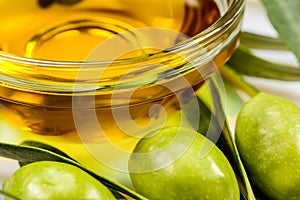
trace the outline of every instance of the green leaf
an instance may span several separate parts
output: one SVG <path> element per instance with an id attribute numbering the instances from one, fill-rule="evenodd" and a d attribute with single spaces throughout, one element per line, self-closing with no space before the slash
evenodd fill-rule
<path id="1" fill-rule="evenodd" d="M 67 163 L 78 167 L 92 176 L 98 180 L 107 187 L 127 195 L 135 199 L 147 199 L 139 194 L 120 184 L 104 176 L 98 174 L 84 167 L 84 166 L 73 160 L 58 154 L 45 149 L 30 146 L 22 145 L 18 145 L 0 142 L 0 156 L 16 160 L 27 163 L 41 161 L 55 161 Z M 43 145 L 38 145 L 41 146 Z"/>
<path id="2" fill-rule="evenodd" d="M 227 63 L 229 65 L 238 72 L 246 75 L 265 78 L 275 79 L 289 81 L 300 81 L 300 68 L 298 68 L 291 66 L 280 64 L 270 62 L 256 56 L 246 47 L 241 44 L 236 50 L 232 56 Z"/>
<path id="3" fill-rule="evenodd" d="M 249 48 L 257 49 L 274 50 L 289 50 L 289 49 L 280 39 L 252 33 L 248 32 L 242 32 L 240 39 L 241 44 L 248 47 Z"/>
<path id="4" fill-rule="evenodd" d="M 68 155 L 62 151 L 52 146 L 48 145 L 47 144 L 35 141 L 24 141 L 20 144 L 23 145 L 28 146 L 41 148 L 42 149 L 47 150 L 62 156 L 64 157 L 75 161 L 75 160 Z M 19 165 L 22 166 L 26 165 L 27 164 L 31 163 L 33 162 L 29 162 L 19 161 Z"/>
<path id="5" fill-rule="evenodd" d="M 261 1 L 266 9 L 269 18 L 273 26 L 277 31 L 279 35 L 282 40 L 289 48 L 293 52 L 297 58 L 300 64 L 300 6 L 300 0 L 261 0 Z"/>

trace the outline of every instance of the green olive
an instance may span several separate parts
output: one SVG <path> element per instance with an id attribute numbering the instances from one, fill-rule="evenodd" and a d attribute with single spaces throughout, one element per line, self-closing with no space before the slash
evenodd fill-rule
<path id="1" fill-rule="evenodd" d="M 276 96 L 268 95 L 270 94 L 260 93 L 247 102 L 242 108 L 238 116 L 236 123 L 236 143 L 249 174 L 254 184 L 268 196 L 273 199 L 300 199 L 300 112 L 300 108 L 289 100 Z"/>
<path id="2" fill-rule="evenodd" d="M 156 132 L 150 133 L 137 144 L 129 160 L 129 166 L 130 176 L 135 190 L 150 199 L 188 199 L 239 200 L 239 190 L 236 178 L 232 168 L 228 161 L 221 151 L 209 140 L 195 131 L 189 129 L 176 127 L 168 127 Z"/>
<path id="3" fill-rule="evenodd" d="M 3 182 L 3 190 L 8 193 L 13 195 L 21 199 L 40 199 L 44 200 L 53 199 L 93 199 L 115 199 L 112 193 L 104 185 L 82 170 L 74 166 L 65 163 L 49 161 L 41 161 L 26 165 L 20 168 L 7 179 Z"/>

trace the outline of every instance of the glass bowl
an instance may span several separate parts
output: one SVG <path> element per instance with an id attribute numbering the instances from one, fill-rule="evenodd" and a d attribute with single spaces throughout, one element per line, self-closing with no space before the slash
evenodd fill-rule
<path id="1" fill-rule="evenodd" d="M 88 0 L 76 1 L 65 0 L 61 1 L 16 1 L 9 0 L 0 2 L 1 23 L 0 44 L 0 119 L 34 138 L 46 137 L 45 141 L 54 141 L 58 138 L 69 143 L 98 143 L 106 139 L 113 143 L 121 142 L 118 148 L 130 152 L 134 146 L 123 143 L 124 139 L 133 138 L 135 142 L 146 132 L 153 128 L 166 126 L 171 118 L 193 99 L 197 91 L 209 76 L 216 72 L 231 56 L 238 44 L 244 9 L 245 0 L 204 0 L 142 1 L 135 0 L 105 1 Z M 196 107 L 193 115 L 199 117 Z M 76 149 L 72 154 L 81 154 Z M 175 120 L 179 125 L 183 123 Z M 58 148 L 64 146 L 57 144 Z"/>

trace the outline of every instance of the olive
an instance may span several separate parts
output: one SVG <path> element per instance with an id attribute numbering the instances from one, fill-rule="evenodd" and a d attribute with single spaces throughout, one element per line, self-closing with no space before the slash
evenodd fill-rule
<path id="1" fill-rule="evenodd" d="M 236 122 L 236 127 L 235 134 L 237 146 L 249 174 L 250 178 L 255 186 L 265 193 L 265 195 L 272 199 L 283 199 L 285 200 L 300 199 L 300 112 L 300 108 L 295 104 L 288 100 L 281 97 L 263 93 L 259 93 L 245 104 L 241 109 Z"/>
<path id="2" fill-rule="evenodd" d="M 240 196 L 237 180 L 230 164 L 222 152 L 209 140 L 202 135 L 193 130 L 185 128 L 173 127 L 167 127 L 149 134 L 138 142 L 129 160 L 129 170 L 132 183 L 136 191 L 150 199 L 188 199 L 239 200 Z"/>
<path id="3" fill-rule="evenodd" d="M 24 166 L 15 171 L 9 178 L 5 180 L 2 187 L 4 191 L 21 199 L 41 199 L 45 200 L 52 199 L 104 199 L 116 199 L 107 187 L 82 170 L 69 164 L 51 161 L 39 161 Z"/>

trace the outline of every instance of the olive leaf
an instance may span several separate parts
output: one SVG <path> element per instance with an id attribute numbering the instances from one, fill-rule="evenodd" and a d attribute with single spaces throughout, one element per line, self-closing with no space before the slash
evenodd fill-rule
<path id="1" fill-rule="evenodd" d="M 248 47 L 249 48 L 257 49 L 276 50 L 289 50 L 289 48 L 278 38 L 271 37 L 258 34 L 252 33 L 245 31 L 244 30 L 241 34 L 240 40 L 241 44 Z"/>
<path id="2" fill-rule="evenodd" d="M 300 0 L 261 0 L 261 1 L 266 9 L 269 18 L 271 23 L 278 33 L 281 39 L 289 48 L 293 52 L 297 58 L 300 64 L 300 36 L 299 38 L 300 32 Z"/>
<path id="3" fill-rule="evenodd" d="M 227 63 L 229 65 L 237 71 L 242 74 L 258 77 L 274 79 L 289 81 L 300 81 L 300 68 L 298 68 L 291 66 L 270 62 L 256 56 L 246 47 L 240 44 L 234 53 Z"/>
<path id="4" fill-rule="evenodd" d="M 75 166 L 81 169 L 89 174 L 95 178 L 107 187 L 127 195 L 135 199 L 147 199 L 141 195 L 122 185 L 104 176 L 98 174 L 86 168 L 79 163 L 71 159 L 43 148 L 36 147 L 24 145 L 19 145 L 1 142 L 0 143 L 0 156 L 8 158 L 17 160 L 21 162 L 26 163 L 41 161 L 54 161 L 67 163 Z M 40 144 L 37 146 L 48 146 L 46 145 Z"/>
<path id="5" fill-rule="evenodd" d="M 47 150 L 62 156 L 64 157 L 75 161 L 75 160 L 68 155 L 62 151 L 52 146 L 48 145 L 47 144 L 35 141 L 31 141 L 27 140 L 29 141 L 24 141 L 20 144 L 28 146 L 37 147 L 42 149 Z M 22 166 L 26 165 L 27 164 L 31 163 L 33 162 L 29 162 L 19 161 L 19 165 Z"/>

